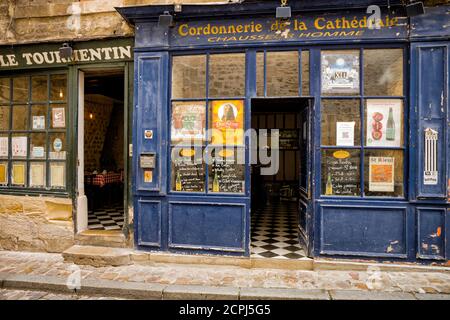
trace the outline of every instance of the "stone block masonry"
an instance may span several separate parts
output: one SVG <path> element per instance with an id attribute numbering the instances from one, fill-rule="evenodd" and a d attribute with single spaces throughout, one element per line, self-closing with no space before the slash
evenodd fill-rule
<path id="1" fill-rule="evenodd" d="M 74 244 L 74 226 L 72 216 L 72 201 L 69 199 L 45 197 L 19 196 L 0 195 L 0 249 L 7 250 L 41 251 L 50 252 L 62 252 Z"/>

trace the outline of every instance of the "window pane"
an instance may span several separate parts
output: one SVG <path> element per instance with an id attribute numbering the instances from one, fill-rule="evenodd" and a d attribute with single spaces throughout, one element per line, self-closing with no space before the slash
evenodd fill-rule
<path id="1" fill-rule="evenodd" d="M 12 107 L 13 109 L 13 119 L 12 130 L 28 130 L 28 107 L 25 105 L 20 106 L 16 105 Z"/>
<path id="2" fill-rule="evenodd" d="M 51 88 L 50 95 L 50 100 L 55 101 L 61 101 L 66 100 L 66 95 L 67 81 L 66 76 L 67 75 L 64 74 L 60 75 L 50 75 L 50 84 Z"/>
<path id="3" fill-rule="evenodd" d="M 339 51 L 322 51 L 321 56 L 322 89 L 322 95 L 359 95 L 360 91 L 360 86 L 359 82 L 360 78 L 360 73 L 359 50 L 343 50 Z"/>
<path id="4" fill-rule="evenodd" d="M 45 158 L 46 154 L 45 155 L 46 143 L 46 133 L 32 133 L 30 136 L 30 157 L 36 159 L 40 159 Z"/>
<path id="5" fill-rule="evenodd" d="M 404 133 L 403 126 L 403 101 L 399 99 L 369 99 L 365 101 L 365 130 L 366 138 L 365 145 L 368 146 L 399 147 L 403 146 Z"/>
<path id="6" fill-rule="evenodd" d="M 49 150 L 49 158 L 52 159 L 66 159 L 66 154 L 67 148 L 66 141 L 66 137 L 65 133 L 52 133 L 50 134 L 49 135 L 49 145 L 50 143 Z"/>
<path id="7" fill-rule="evenodd" d="M 66 126 L 66 105 L 62 104 L 57 104 L 59 105 L 52 105 L 50 112 L 51 112 L 51 123 L 50 128 L 54 129 L 57 128 L 65 128 Z"/>
<path id="8" fill-rule="evenodd" d="M 0 131 L 4 131 L 9 129 L 9 125 L 10 107 L 8 106 L 0 106 Z"/>
<path id="9" fill-rule="evenodd" d="M 28 82 L 29 78 L 27 77 L 15 77 L 17 78 L 13 78 L 13 101 L 16 102 L 27 102 L 28 100 L 29 84 Z"/>
<path id="10" fill-rule="evenodd" d="M 46 126 L 47 106 L 45 105 L 32 105 L 31 108 L 32 117 L 31 121 L 32 125 L 32 130 L 45 130 Z"/>
<path id="11" fill-rule="evenodd" d="M 66 173 L 65 167 L 65 163 L 63 162 L 51 162 L 50 165 L 50 186 L 53 188 L 65 188 L 66 182 L 65 172 Z"/>
<path id="12" fill-rule="evenodd" d="M 203 100 L 199 102 L 173 102 L 172 105 L 171 134 L 171 142 L 198 140 L 203 141 L 205 138 L 206 112 L 206 104 Z"/>
<path id="13" fill-rule="evenodd" d="M 32 101 L 47 101 L 48 99 L 48 90 L 47 77 L 46 75 L 44 76 L 36 76 L 32 77 Z"/>
<path id="14" fill-rule="evenodd" d="M 0 103 L 9 103 L 10 101 L 10 78 L 0 78 Z"/>
<path id="15" fill-rule="evenodd" d="M 403 197 L 404 193 L 403 186 L 403 170 L 404 166 L 403 161 L 403 150 L 392 150 L 366 149 L 364 156 L 364 176 L 365 182 L 364 191 L 366 196 L 376 196 L 399 197 Z"/>
<path id="16" fill-rule="evenodd" d="M 264 96 L 264 52 L 258 52 L 256 55 L 256 71 L 257 91 L 257 96 Z"/>
<path id="17" fill-rule="evenodd" d="M 30 187 L 40 188 L 44 188 L 46 185 L 46 163 L 44 162 L 32 162 L 30 164 L 29 179 L 29 183 Z"/>
<path id="18" fill-rule="evenodd" d="M 0 185 L 2 186 L 6 186 L 8 183 L 8 162 L 0 162 Z"/>
<path id="19" fill-rule="evenodd" d="M 374 96 L 403 96 L 403 49 L 366 49 L 364 52 L 364 91 L 365 95 Z"/>
<path id="20" fill-rule="evenodd" d="M 299 64 L 298 66 L 299 59 L 297 51 L 290 51 L 286 52 L 267 52 L 266 63 L 266 76 L 267 96 L 298 96 L 299 92 Z"/>
<path id="21" fill-rule="evenodd" d="M 209 150 L 211 156 L 209 170 L 209 192 L 218 193 L 243 193 L 245 186 L 245 150 L 242 148 L 212 148 Z"/>
<path id="22" fill-rule="evenodd" d="M 173 191 L 198 192 L 204 192 L 205 188 L 205 164 L 203 160 L 203 149 L 200 147 L 195 148 L 187 147 L 186 148 L 180 147 L 176 147 L 172 149 L 171 157 L 172 161 L 172 179 L 171 183 Z"/>
<path id="23" fill-rule="evenodd" d="M 341 150 L 324 149 L 322 150 L 321 181 L 321 190 L 322 195 L 335 196 L 360 196 L 360 150 L 343 149 Z"/>
<path id="24" fill-rule="evenodd" d="M 235 97 L 244 96 L 245 92 L 245 53 L 234 53 L 232 54 L 216 54 L 210 55 L 209 62 L 209 97 Z"/>
<path id="25" fill-rule="evenodd" d="M 333 146 L 337 145 L 342 146 L 356 146 L 360 145 L 360 101 L 355 99 L 323 99 L 321 109 L 322 118 L 321 123 L 321 141 L 322 145 L 326 145 Z"/>
<path id="26" fill-rule="evenodd" d="M 8 138 L 9 138 L 7 133 L 2 133 L 4 134 L 0 134 L 0 158 L 3 159 L 7 159 L 9 155 L 9 143 Z"/>
<path id="27" fill-rule="evenodd" d="M 301 52 L 302 70 L 302 95 L 305 96 L 310 94 L 310 86 L 309 75 L 310 77 L 309 68 L 309 51 L 306 50 Z"/>
<path id="28" fill-rule="evenodd" d="M 12 157 L 14 158 L 23 159 L 27 157 L 28 153 L 28 138 L 26 134 L 22 133 L 16 133 L 18 134 L 13 134 L 11 140 L 11 149 Z"/>
<path id="29" fill-rule="evenodd" d="M 13 162 L 12 164 L 11 177 L 11 183 L 16 186 L 25 186 L 26 184 L 26 178 L 27 166 L 26 162 Z"/>
<path id="30" fill-rule="evenodd" d="M 210 134 L 208 138 L 211 143 L 217 145 L 244 145 L 244 100 L 218 100 L 210 102 L 209 106 Z"/>
<path id="31" fill-rule="evenodd" d="M 196 55 L 192 56 L 173 56 L 172 73 L 172 98 L 202 98 L 206 96 L 206 55 Z"/>

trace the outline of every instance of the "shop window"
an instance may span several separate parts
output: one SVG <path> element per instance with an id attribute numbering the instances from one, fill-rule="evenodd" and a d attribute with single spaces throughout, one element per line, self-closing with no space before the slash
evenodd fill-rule
<path id="1" fill-rule="evenodd" d="M 174 99 L 179 98 L 204 98 L 206 95 L 206 55 L 195 55 L 193 56 L 173 56 L 172 73 L 172 96 Z"/>
<path id="2" fill-rule="evenodd" d="M 363 57 L 364 59 L 364 94 L 367 96 L 403 96 L 403 49 L 365 49 Z"/>
<path id="3" fill-rule="evenodd" d="M 193 73 L 194 81 L 185 83 L 185 87 L 181 88 L 181 84 L 185 80 L 173 79 L 171 111 L 171 150 L 171 190 L 175 192 L 219 193 L 243 193 L 245 181 L 245 163 L 241 153 L 245 153 L 244 142 L 244 100 L 238 98 L 245 95 L 245 54 L 239 53 L 231 54 L 218 54 L 187 56 L 177 56 L 172 58 L 172 77 L 179 76 L 183 78 L 186 67 L 186 61 L 196 61 L 200 64 L 205 61 L 204 71 Z M 192 88 L 199 85 L 202 92 L 194 95 L 201 99 L 194 99 L 192 93 L 199 88 Z M 214 98 L 221 96 L 221 101 Z M 204 90 L 209 83 L 208 90 Z"/>
<path id="4" fill-rule="evenodd" d="M 257 96 L 270 96 L 275 97 L 290 96 L 309 95 L 309 51 L 304 50 L 300 51 L 270 51 L 257 53 Z"/>
<path id="5" fill-rule="evenodd" d="M 404 97 L 401 97 L 403 89 L 385 90 L 385 83 L 381 87 L 380 74 L 389 75 L 394 65 L 403 65 L 402 49 L 372 49 L 368 50 L 330 50 L 322 52 L 322 64 L 321 135 L 322 155 L 321 194 L 327 196 L 405 197 L 403 171 L 404 173 Z M 395 81 L 400 87 L 403 77 L 402 68 L 395 71 L 401 73 L 392 77 L 386 76 L 392 86 Z M 361 78 L 360 55 L 364 55 L 364 74 Z M 367 83 L 377 81 L 373 88 L 367 90 Z M 381 63 L 379 56 L 381 52 L 388 58 Z M 360 83 L 360 78 L 364 84 L 364 91 Z"/>
<path id="6" fill-rule="evenodd" d="M 3 188 L 26 189 L 26 188 L 49 191 L 59 191 L 66 189 L 66 164 L 67 142 L 66 138 L 67 130 L 67 110 L 66 106 L 67 96 L 67 79 L 65 74 L 42 74 L 7 78 L 0 78 L 0 184 Z"/>

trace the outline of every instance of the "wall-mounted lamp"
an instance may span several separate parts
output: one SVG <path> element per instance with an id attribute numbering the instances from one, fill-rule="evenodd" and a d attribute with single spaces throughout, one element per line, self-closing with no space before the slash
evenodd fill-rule
<path id="1" fill-rule="evenodd" d="M 173 17 L 168 11 L 164 11 L 164 13 L 163 14 L 159 16 L 158 25 L 161 27 L 173 27 Z"/>
<path id="2" fill-rule="evenodd" d="M 287 19 L 291 18 L 291 7 L 287 5 L 287 0 L 281 0 L 281 6 L 276 8 L 276 18 L 279 19 Z"/>
<path id="3" fill-rule="evenodd" d="M 425 12 L 423 2 L 419 1 L 420 2 L 413 2 L 407 5 L 406 6 L 406 12 L 408 17 L 412 17 L 424 14 Z"/>
<path id="4" fill-rule="evenodd" d="M 94 116 L 93 113 L 90 113 L 89 115 L 89 119 L 92 120 L 93 120 Z"/>
<path id="5" fill-rule="evenodd" d="M 178 3 L 174 4 L 174 9 L 175 13 L 179 13 L 182 12 L 182 5 L 181 3 Z"/>
<path id="6" fill-rule="evenodd" d="M 73 51 L 72 47 L 67 43 L 63 43 L 62 47 L 59 48 L 59 54 L 61 58 L 68 59 L 72 57 Z"/>

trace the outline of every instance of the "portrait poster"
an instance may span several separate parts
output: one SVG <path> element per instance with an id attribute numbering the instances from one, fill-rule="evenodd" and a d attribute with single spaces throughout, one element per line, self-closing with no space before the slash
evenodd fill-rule
<path id="1" fill-rule="evenodd" d="M 360 90 L 360 70 L 359 51 L 334 51 L 332 52 L 322 52 L 321 62 L 322 84 L 322 93 L 331 95 L 334 94 L 358 94 Z"/>
<path id="2" fill-rule="evenodd" d="M 212 130 L 211 143 L 221 145 L 244 145 L 244 104 L 242 100 L 222 100 L 220 101 L 215 101 L 211 102 L 212 122 L 211 128 Z"/>
<path id="3" fill-rule="evenodd" d="M 55 163 L 51 163 L 50 170 L 50 181 L 51 187 L 65 187 L 65 168 L 64 164 Z"/>
<path id="4" fill-rule="evenodd" d="M 46 184 L 44 183 L 45 175 L 45 165 L 42 163 L 34 163 L 30 164 L 30 186 L 33 187 L 42 187 Z"/>
<path id="5" fill-rule="evenodd" d="M 396 147 L 401 147 L 401 131 L 403 127 L 401 117 L 402 105 L 402 101 L 398 99 L 368 99 L 366 107 L 366 145 L 369 146 Z"/>
<path id="6" fill-rule="evenodd" d="M 0 163 L 0 183 L 1 185 L 5 185 L 8 184 L 8 167 L 7 163 Z"/>
<path id="7" fill-rule="evenodd" d="M 369 157 L 369 191 L 388 192 L 394 192 L 394 157 Z"/>
<path id="8" fill-rule="evenodd" d="M 65 108 L 63 107 L 57 107 L 59 108 L 54 107 L 52 110 L 52 127 L 55 128 L 65 128 Z"/>
<path id="9" fill-rule="evenodd" d="M 354 134 L 355 122 L 336 122 L 336 145 L 339 146 L 354 146 Z"/>
<path id="10" fill-rule="evenodd" d="M 23 163 L 14 163 L 12 166 L 12 184 L 17 185 L 25 185 L 25 164 Z"/>
<path id="11" fill-rule="evenodd" d="M 12 140 L 12 156 L 15 157 L 26 157 L 27 155 L 27 136 L 14 136 L 16 137 L 12 137 L 11 142 Z"/>
<path id="12" fill-rule="evenodd" d="M 8 157 L 9 148 L 8 141 L 8 137 L 0 137 L 0 157 Z"/>
<path id="13" fill-rule="evenodd" d="M 171 134 L 172 141 L 193 140 L 205 140 L 206 109 L 206 105 L 205 102 L 173 102 L 172 107 Z"/>

